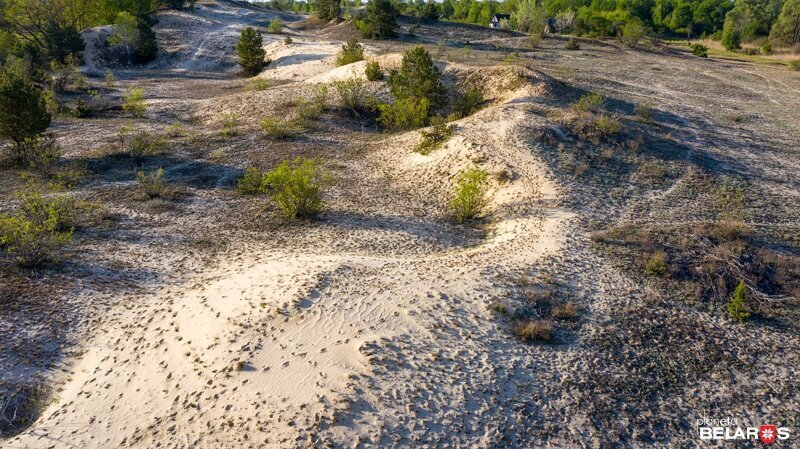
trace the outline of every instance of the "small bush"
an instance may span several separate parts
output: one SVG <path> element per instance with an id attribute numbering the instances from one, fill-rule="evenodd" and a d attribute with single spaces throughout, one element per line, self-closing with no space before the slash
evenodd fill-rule
<path id="1" fill-rule="evenodd" d="M 137 181 L 142 192 L 149 198 L 158 198 L 164 196 L 167 190 L 167 183 L 164 177 L 164 172 L 163 168 L 160 168 L 150 173 L 142 171 L 137 172 Z"/>
<path id="2" fill-rule="evenodd" d="M 451 105 L 453 113 L 462 118 L 470 115 L 476 112 L 482 108 L 485 102 L 483 91 L 479 88 L 475 87 L 471 87 L 461 94 L 455 96 L 452 101 Z"/>
<path id="3" fill-rule="evenodd" d="M 264 182 L 264 173 L 256 167 L 248 167 L 241 178 L 237 182 L 236 186 L 239 193 L 243 195 L 258 195 L 266 192 L 266 188 Z"/>
<path id="4" fill-rule="evenodd" d="M 708 57 L 708 48 L 705 46 L 701 44 L 693 44 L 690 46 L 692 50 L 692 54 L 699 57 L 706 58 Z"/>
<path id="5" fill-rule="evenodd" d="M 225 113 L 222 117 L 222 134 L 227 137 L 231 137 L 235 135 L 237 131 L 238 125 L 238 118 L 236 114 L 232 113 Z"/>
<path id="6" fill-rule="evenodd" d="M 105 84 L 108 89 L 112 89 L 117 86 L 116 85 L 116 79 L 113 73 L 109 69 L 105 74 L 104 78 Z"/>
<path id="7" fill-rule="evenodd" d="M 61 151 L 54 137 L 50 134 L 46 134 L 30 138 L 24 140 L 17 145 L 12 147 L 14 153 L 12 156 L 17 164 L 37 171 L 46 173 L 57 164 L 61 156 Z"/>
<path id="8" fill-rule="evenodd" d="M 461 172 L 456 182 L 450 202 L 450 209 L 454 220 L 459 223 L 478 217 L 484 210 L 489 202 L 488 191 L 489 187 L 488 174 L 485 170 L 478 168 L 472 168 Z"/>
<path id="9" fill-rule="evenodd" d="M 74 114 L 76 118 L 85 118 L 91 115 L 92 111 L 88 102 L 84 98 L 80 98 L 76 101 L 76 105 L 74 110 Z"/>
<path id="10" fill-rule="evenodd" d="M 552 322 L 548 320 L 519 320 L 514 324 L 513 331 L 514 335 L 521 340 L 526 342 L 537 341 L 551 341 L 553 337 L 553 333 L 554 327 Z"/>
<path id="11" fill-rule="evenodd" d="M 605 100 L 602 95 L 595 93 L 587 93 L 577 100 L 572 106 L 575 111 L 581 113 L 598 113 L 602 111 L 604 107 Z"/>
<path id="12" fill-rule="evenodd" d="M 789 67 L 794 70 L 796 71 L 800 71 L 800 60 L 789 61 Z"/>
<path id="13" fill-rule="evenodd" d="M 295 134 L 298 130 L 295 124 L 290 120 L 271 117 L 266 117 L 259 123 L 266 136 L 279 139 L 288 137 Z"/>
<path id="14" fill-rule="evenodd" d="M 378 61 L 371 61 L 366 64 L 365 71 L 366 78 L 370 81 L 378 81 L 384 79 L 384 73 Z"/>
<path id="15" fill-rule="evenodd" d="M 655 109 L 654 111 L 653 103 L 650 101 L 645 101 L 647 102 L 637 104 L 635 107 L 635 115 L 638 121 L 645 123 L 651 123 L 653 119 Z"/>
<path id="16" fill-rule="evenodd" d="M 634 48 L 638 46 L 639 42 L 644 38 L 647 33 L 647 29 L 639 20 L 631 20 L 622 27 L 622 31 L 621 40 L 627 45 Z"/>
<path id="17" fill-rule="evenodd" d="M 263 91 L 269 89 L 269 83 L 266 79 L 260 78 L 256 78 L 246 84 L 245 90 L 250 91 Z"/>
<path id="18" fill-rule="evenodd" d="M 281 34 L 283 28 L 283 24 L 281 20 L 277 18 L 276 18 L 271 21 L 270 22 L 267 28 L 267 32 L 271 34 Z"/>
<path id="19" fill-rule="evenodd" d="M 774 52 L 772 46 L 769 41 L 764 41 L 759 48 L 761 53 L 764 55 L 770 55 Z"/>
<path id="20" fill-rule="evenodd" d="M 577 318 L 580 314 L 580 309 L 575 303 L 571 302 L 566 302 L 566 303 L 552 306 L 551 314 L 552 318 L 559 320 L 569 320 Z"/>
<path id="21" fill-rule="evenodd" d="M 645 273 L 650 276 L 662 276 L 666 271 L 666 254 L 660 251 L 653 254 L 648 260 L 645 267 Z"/>
<path id="22" fill-rule="evenodd" d="M 378 121 L 386 128 L 392 130 L 407 130 L 419 128 L 425 126 L 427 122 L 430 108 L 430 101 L 426 98 L 406 98 L 398 100 L 393 104 L 383 104 L 378 107 L 379 111 Z"/>
<path id="23" fill-rule="evenodd" d="M 285 45 L 289 45 L 293 43 L 293 39 L 288 35 L 286 35 L 284 41 Z"/>
<path id="24" fill-rule="evenodd" d="M 142 117 L 146 111 L 146 107 L 144 101 L 144 90 L 139 88 L 131 87 L 122 97 L 123 102 L 122 106 L 123 110 L 135 117 Z"/>
<path id="25" fill-rule="evenodd" d="M 747 305 L 747 289 L 744 281 L 740 281 L 726 306 L 727 311 L 731 317 L 737 320 L 742 321 L 746 320 L 750 315 Z"/>
<path id="26" fill-rule="evenodd" d="M 611 138 L 620 132 L 622 127 L 620 120 L 615 115 L 599 114 L 594 117 L 593 124 L 597 131 L 605 138 Z"/>
<path id="27" fill-rule="evenodd" d="M 438 116 L 431 119 L 432 125 L 433 125 L 429 131 L 421 131 L 422 139 L 415 149 L 415 151 L 426 156 L 438 148 L 448 140 L 454 132 L 455 126 L 448 124 L 444 118 Z"/>
<path id="28" fill-rule="evenodd" d="M 264 175 L 263 180 L 271 199 L 276 202 L 287 219 L 310 218 L 319 213 L 323 205 L 322 195 L 325 188 L 330 183 L 330 176 L 322 165 L 322 161 L 315 159 L 296 158 L 293 162 L 285 161 Z"/>
<path id="29" fill-rule="evenodd" d="M 336 66 L 342 66 L 363 60 L 364 47 L 355 39 L 350 39 L 342 47 L 342 48 L 336 57 Z"/>
<path id="30" fill-rule="evenodd" d="M 580 48 L 580 43 L 575 39 L 574 38 L 570 38 L 567 42 L 564 49 L 573 51 L 581 49 Z"/>
<path id="31" fill-rule="evenodd" d="M 332 83 L 339 97 L 340 107 L 356 115 L 360 114 L 371 109 L 370 104 L 371 98 L 364 87 L 364 82 L 360 79 L 354 78 L 343 80 L 337 80 Z"/>
<path id="32" fill-rule="evenodd" d="M 71 241 L 73 230 L 68 227 L 73 210 L 71 202 L 61 197 L 53 199 L 45 199 L 36 190 L 25 192 L 21 197 L 21 206 L 17 212 L 11 216 L 0 215 L 0 247 L 17 266 L 26 267 L 34 267 L 55 259 L 55 253 L 64 245 Z"/>
<path id="33" fill-rule="evenodd" d="M 157 154 L 163 150 L 165 143 L 161 137 L 145 130 L 135 131 L 130 128 L 123 127 L 118 130 L 118 137 L 121 151 L 127 154 L 132 158 L 141 160 Z"/>

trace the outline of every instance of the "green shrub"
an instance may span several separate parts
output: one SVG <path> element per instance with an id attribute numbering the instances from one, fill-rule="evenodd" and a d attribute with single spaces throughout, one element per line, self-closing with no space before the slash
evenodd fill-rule
<path id="1" fill-rule="evenodd" d="M 129 128 L 123 127 L 118 130 L 118 136 L 122 151 L 132 158 L 141 160 L 157 154 L 163 150 L 165 146 L 164 140 L 159 136 L 145 130 L 135 131 Z"/>
<path id="2" fill-rule="evenodd" d="M 692 54 L 699 57 L 706 58 L 708 57 L 708 47 L 705 46 L 701 44 L 693 44 L 690 46 L 692 50 Z"/>
<path id="3" fill-rule="evenodd" d="M 574 38 L 570 38 L 567 42 L 565 46 L 565 49 L 574 51 L 580 49 L 580 43 L 575 39 Z"/>
<path id="4" fill-rule="evenodd" d="M 243 195 L 256 195 L 266 193 L 266 187 L 264 183 L 264 173 L 256 167 L 247 167 L 242 177 L 237 182 L 236 186 L 239 193 Z"/>
<path id="5" fill-rule="evenodd" d="M 117 82 L 115 77 L 112 71 L 108 70 L 105 74 L 104 78 L 106 87 L 109 89 L 113 89 L 116 85 Z"/>
<path id="6" fill-rule="evenodd" d="M 342 66 L 363 60 L 363 54 L 364 50 L 363 45 L 359 43 L 356 39 L 349 39 L 342 47 L 340 51 L 336 56 L 336 60 L 335 61 L 337 66 Z"/>
<path id="7" fill-rule="evenodd" d="M 263 38 L 260 32 L 251 27 L 245 27 L 242 31 L 236 46 L 239 63 L 242 68 L 244 74 L 252 76 L 258 74 L 267 63 L 265 60 L 266 53 L 262 46 L 263 44 Z"/>
<path id="8" fill-rule="evenodd" d="M 384 79 L 384 73 L 378 61 L 371 61 L 366 64 L 365 71 L 366 78 L 370 81 L 378 81 Z"/>
<path id="9" fill-rule="evenodd" d="M 721 43 L 724 48 L 728 51 L 733 51 L 741 48 L 741 41 L 742 39 L 741 32 L 736 29 L 736 25 L 731 21 L 726 21 L 723 28 L 721 39 Z"/>
<path id="10" fill-rule="evenodd" d="M 619 133 L 622 127 L 619 119 L 615 115 L 603 114 L 594 115 L 593 124 L 596 129 L 603 137 L 608 138 L 612 137 Z"/>
<path id="11" fill-rule="evenodd" d="M 122 97 L 123 102 L 122 106 L 123 110 L 129 113 L 134 117 L 142 117 L 146 111 L 146 107 L 144 101 L 144 90 L 136 87 L 131 87 Z"/>
<path id="12" fill-rule="evenodd" d="M 638 19 L 633 19 L 628 22 L 622 27 L 621 32 L 622 32 L 621 39 L 625 44 L 631 47 L 636 47 L 639 43 L 647 34 L 647 29 Z"/>
<path id="13" fill-rule="evenodd" d="M 322 195 L 325 188 L 330 183 L 330 176 L 322 165 L 322 161 L 315 159 L 296 158 L 293 162 L 285 161 L 264 175 L 263 179 L 271 199 L 276 202 L 283 213 L 289 219 L 314 217 L 322 208 L 323 204 Z"/>
<path id="14" fill-rule="evenodd" d="M 269 88 L 269 84 L 268 80 L 262 78 L 258 78 L 251 81 L 246 84 L 245 90 L 250 91 L 263 91 Z"/>
<path id="15" fill-rule="evenodd" d="M 87 117 L 91 115 L 92 111 L 88 102 L 84 98 L 80 98 L 76 101 L 76 105 L 74 110 L 74 114 L 76 118 L 83 118 Z"/>
<path id="16" fill-rule="evenodd" d="M 648 260 L 645 267 L 645 273 L 650 276 L 662 276 L 666 271 L 666 254 L 660 251 L 653 254 Z"/>
<path id="17" fill-rule="evenodd" d="M 800 71 L 800 60 L 789 61 L 789 67 L 794 70 L 796 71 Z"/>
<path id="18" fill-rule="evenodd" d="M 167 191 L 167 183 L 164 177 L 164 172 L 163 168 L 160 168 L 150 173 L 142 171 L 137 172 L 137 181 L 142 192 L 149 198 L 156 198 L 164 196 Z"/>
<path id="19" fill-rule="evenodd" d="M 43 91 L 30 80 L 23 65 L 7 62 L 0 72 L 0 139 L 9 139 L 18 147 L 25 141 L 44 133 L 50 124 L 52 117 L 49 111 L 46 97 Z"/>
<path id="20" fill-rule="evenodd" d="M 288 35 L 286 35 L 284 41 L 285 45 L 289 45 L 293 43 L 293 39 Z"/>
<path id="21" fill-rule="evenodd" d="M 444 118 L 438 116 L 431 119 L 432 125 L 433 125 L 429 131 L 421 131 L 422 138 L 415 150 L 421 154 L 426 155 L 437 149 L 451 137 L 456 126 L 448 124 Z"/>
<path id="22" fill-rule="evenodd" d="M 298 132 L 298 128 L 294 122 L 290 120 L 272 117 L 266 117 L 259 123 L 263 131 L 267 136 L 279 139 L 288 137 Z"/>
<path id="23" fill-rule="evenodd" d="M 16 265 L 26 267 L 38 266 L 48 261 L 53 260 L 58 249 L 71 241 L 73 230 L 69 226 L 74 210 L 73 203 L 67 199 L 62 197 L 51 199 L 45 199 L 35 190 L 29 190 L 21 195 L 21 206 L 13 216 L 0 215 L 0 247 Z"/>
<path id="24" fill-rule="evenodd" d="M 352 78 L 344 80 L 337 80 L 332 83 L 338 94 L 341 107 L 357 115 L 371 109 L 371 97 L 366 90 L 364 86 L 364 82 L 358 78 Z"/>
<path id="25" fill-rule="evenodd" d="M 641 103 L 636 104 L 635 109 L 635 115 L 638 120 L 643 123 L 651 123 L 653 119 L 655 109 L 652 102 L 648 100 L 647 102 Z"/>
<path id="26" fill-rule="evenodd" d="M 379 112 L 378 121 L 386 128 L 392 130 L 407 130 L 419 128 L 425 126 L 428 119 L 430 107 L 430 101 L 426 98 L 406 98 L 398 100 L 393 104 L 382 104 L 378 106 Z"/>
<path id="27" fill-rule="evenodd" d="M 223 129 L 222 134 L 227 137 L 235 136 L 238 126 L 238 116 L 234 113 L 225 113 L 222 117 L 222 127 Z"/>
<path id="28" fill-rule="evenodd" d="M 450 202 L 450 210 L 455 222 L 462 223 L 466 220 L 478 217 L 484 210 L 489 202 L 488 191 L 489 187 L 488 174 L 485 170 L 478 168 L 471 168 L 460 173 L 455 185 Z"/>
<path id="29" fill-rule="evenodd" d="M 11 146 L 13 161 L 20 166 L 25 167 L 42 172 L 47 172 L 58 163 L 61 156 L 61 151 L 54 138 L 51 134 L 46 134 L 26 139 L 15 146 Z"/>
<path id="30" fill-rule="evenodd" d="M 398 14 L 393 4 L 390 0 L 371 0 L 366 5 L 364 18 L 355 21 L 355 25 L 362 33 L 365 38 L 374 39 L 386 39 L 394 36 L 398 27 L 396 20 Z"/>
<path id="31" fill-rule="evenodd" d="M 750 315 L 750 313 L 747 304 L 747 289 L 744 281 L 740 281 L 726 306 L 727 311 L 731 317 L 737 320 L 742 321 L 746 320 Z"/>
<path id="32" fill-rule="evenodd" d="M 769 41 L 764 41 L 760 46 L 760 52 L 765 55 L 770 55 L 774 52 L 772 46 Z"/>
<path id="33" fill-rule="evenodd" d="M 602 95 L 595 93 L 587 93 L 574 103 L 573 103 L 572 107 L 576 112 L 583 113 L 598 113 L 602 111 L 604 107 L 605 100 Z"/>
<path id="34" fill-rule="evenodd" d="M 267 28 L 267 32 L 271 34 L 281 34 L 283 27 L 283 25 L 282 21 L 278 18 L 276 18 L 271 21 L 270 22 Z"/>
<path id="35" fill-rule="evenodd" d="M 481 109 L 485 101 L 483 92 L 480 88 L 474 87 L 470 87 L 462 94 L 456 95 L 453 99 L 451 106 L 454 114 L 461 118 L 466 117 Z"/>

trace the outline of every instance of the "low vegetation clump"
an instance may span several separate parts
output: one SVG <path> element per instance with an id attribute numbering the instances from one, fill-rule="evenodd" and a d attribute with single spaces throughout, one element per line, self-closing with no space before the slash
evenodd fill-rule
<path id="1" fill-rule="evenodd" d="M 167 182 L 164 176 L 164 168 L 160 168 L 151 172 L 141 171 L 137 172 L 137 182 L 143 194 L 150 199 L 163 197 L 167 192 Z"/>
<path id="2" fill-rule="evenodd" d="M 456 95 L 451 102 L 451 108 L 452 112 L 456 117 L 461 118 L 466 117 L 476 112 L 482 108 L 485 103 L 485 100 L 483 90 L 477 87 L 470 87 L 462 93 Z"/>
<path id="3" fill-rule="evenodd" d="M 643 123 L 652 123 L 655 111 L 654 107 L 651 101 L 647 101 L 643 103 L 638 103 L 635 107 L 635 115 L 637 120 Z"/>
<path id="4" fill-rule="evenodd" d="M 234 113 L 225 113 L 222 117 L 222 134 L 227 137 L 232 137 L 237 133 L 238 125 L 238 116 Z"/>
<path id="5" fill-rule="evenodd" d="M 127 127 L 121 127 L 118 131 L 118 143 L 120 152 L 126 154 L 130 157 L 135 159 L 140 160 L 156 155 L 164 150 L 166 143 L 162 137 L 151 132 L 144 130 L 135 131 L 134 129 Z"/>
<path id="6" fill-rule="evenodd" d="M 432 126 L 430 130 L 426 131 L 421 131 L 422 139 L 415 149 L 415 151 L 421 154 L 426 155 L 437 149 L 443 144 L 449 140 L 455 130 L 455 126 L 447 123 L 443 117 L 438 116 L 432 119 Z"/>
<path id="7" fill-rule="evenodd" d="M 269 89 L 269 83 L 266 79 L 258 78 L 251 81 L 246 84 L 245 90 L 250 91 L 263 91 Z"/>
<path id="8" fill-rule="evenodd" d="M 335 61 L 337 66 L 341 66 L 346 65 L 363 60 L 364 58 L 364 50 L 363 45 L 359 43 L 356 39 L 350 39 L 344 44 L 339 52 L 336 56 L 336 60 Z"/>
<path id="9" fill-rule="evenodd" d="M 15 265 L 22 267 L 35 267 L 50 261 L 56 260 L 59 249 L 72 240 L 73 228 L 69 225 L 73 220 L 74 206 L 72 202 L 62 197 L 45 198 L 36 190 L 28 190 L 20 196 L 21 206 L 13 215 L 0 215 L 0 248 Z"/>
<path id="10" fill-rule="evenodd" d="M 56 166 L 61 156 L 61 151 L 54 137 L 50 134 L 46 134 L 27 139 L 12 147 L 13 154 L 12 155 L 13 162 L 19 166 L 28 168 L 36 171 L 40 173 L 49 174 L 52 168 Z"/>
<path id="11" fill-rule="evenodd" d="M 551 315 L 553 319 L 560 320 L 573 320 L 579 317 L 581 312 L 579 307 L 573 302 L 564 302 L 566 303 L 554 305 L 551 310 Z"/>
<path id="12" fill-rule="evenodd" d="M 463 223 L 464 221 L 474 219 L 481 215 L 489 204 L 489 186 L 488 173 L 484 170 L 480 168 L 472 168 L 462 171 L 458 177 L 450 201 L 450 209 L 453 219 L 458 223 Z"/>
<path id="13" fill-rule="evenodd" d="M 338 96 L 340 107 L 356 116 L 359 116 L 373 109 L 372 102 L 372 98 L 366 90 L 363 81 L 358 78 L 351 78 L 347 79 L 333 81 L 332 84 Z"/>
<path id="14" fill-rule="evenodd" d="M 236 187 L 239 193 L 243 195 L 257 195 L 266 193 L 266 187 L 264 183 L 264 172 L 254 167 L 248 167 L 241 178 L 237 182 Z"/>
<path id="15" fill-rule="evenodd" d="M 576 39 L 572 38 L 570 38 L 565 45 L 565 49 L 573 51 L 581 49 L 580 48 L 580 44 Z"/>
<path id="16" fill-rule="evenodd" d="M 270 22 L 267 28 L 267 32 L 271 34 L 282 34 L 283 24 L 281 20 L 277 18 L 276 18 L 271 21 Z"/>
<path id="17" fill-rule="evenodd" d="M 267 63 L 265 59 L 266 53 L 263 47 L 263 37 L 259 31 L 251 27 L 246 27 L 242 31 L 236 46 L 237 54 L 239 59 L 239 63 L 242 68 L 243 73 L 248 76 L 252 76 L 258 74 Z"/>
<path id="18" fill-rule="evenodd" d="M 658 251 L 651 256 L 648 260 L 645 267 L 645 273 L 650 276 L 660 276 L 666 273 L 666 255 L 663 251 Z"/>
<path id="19" fill-rule="evenodd" d="M 392 104 L 382 104 L 378 106 L 379 114 L 378 121 L 384 127 L 391 130 L 409 130 L 419 128 L 425 126 L 428 121 L 430 106 L 429 100 L 425 98 L 404 98 L 406 99 L 397 100 Z"/>
<path id="20" fill-rule="evenodd" d="M 531 342 L 538 341 L 547 342 L 553 340 L 554 327 L 552 321 L 546 320 L 527 320 L 521 319 L 516 322 L 513 327 L 513 334 L 519 339 L 526 342 Z"/>
<path id="21" fill-rule="evenodd" d="M 323 200 L 322 196 L 326 187 L 330 182 L 330 175 L 323 165 L 323 161 L 316 159 L 297 158 L 292 161 L 284 161 L 275 168 L 264 175 L 262 180 L 271 199 L 276 202 L 285 217 L 289 219 L 306 218 L 311 218 L 320 212 L 323 206 Z"/>
<path id="22" fill-rule="evenodd" d="M 143 117 L 146 111 L 146 106 L 144 100 L 144 90 L 136 87 L 131 87 L 122 97 L 122 109 L 136 118 Z"/>
<path id="23" fill-rule="evenodd" d="M 692 44 L 690 45 L 692 52 L 692 54 L 699 57 L 706 58 L 708 57 L 708 47 L 705 46 L 701 44 Z"/>
<path id="24" fill-rule="evenodd" d="M 789 67 L 796 71 L 800 71 L 800 60 L 789 61 Z"/>
<path id="25" fill-rule="evenodd" d="M 611 140 L 622 131 L 622 124 L 616 114 L 608 113 L 605 109 L 605 100 L 601 95 L 594 93 L 590 93 L 583 96 L 571 106 L 578 114 L 576 118 L 571 124 L 572 130 L 581 138 L 595 143 L 599 143 L 603 140 Z"/>
<path id="26" fill-rule="evenodd" d="M 630 20 L 621 28 L 621 39 L 623 43 L 633 48 L 637 47 L 641 41 L 647 34 L 647 28 L 638 20 Z"/>
<path id="27" fill-rule="evenodd" d="M 371 61 L 366 64 L 365 68 L 365 72 L 366 78 L 370 81 L 379 81 L 384 79 L 384 73 L 378 61 Z"/>
<path id="28" fill-rule="evenodd" d="M 266 117 L 259 123 L 265 135 L 274 138 L 279 139 L 286 138 L 295 134 L 298 130 L 296 123 L 289 119 L 278 118 L 274 117 Z"/>
<path id="29" fill-rule="evenodd" d="M 743 321 L 750 317 L 747 304 L 747 288 L 744 281 L 740 281 L 726 305 L 726 309 L 729 315 L 736 320 Z"/>

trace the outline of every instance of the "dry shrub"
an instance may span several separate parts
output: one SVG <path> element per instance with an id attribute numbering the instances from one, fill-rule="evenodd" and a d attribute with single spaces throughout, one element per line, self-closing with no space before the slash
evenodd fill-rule
<path id="1" fill-rule="evenodd" d="M 580 309 L 575 303 L 571 302 L 567 302 L 563 304 L 556 305 L 552 308 L 551 315 L 554 319 L 561 320 L 569 320 L 577 318 L 580 314 Z"/>
<path id="2" fill-rule="evenodd" d="M 514 323 L 513 330 L 514 335 L 521 340 L 526 342 L 539 341 L 551 341 L 553 338 L 554 327 L 552 321 L 548 320 L 519 320 Z"/>

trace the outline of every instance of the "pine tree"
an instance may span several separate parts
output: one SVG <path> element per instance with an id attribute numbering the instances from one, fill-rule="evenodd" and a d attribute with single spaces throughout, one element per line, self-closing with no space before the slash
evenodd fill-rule
<path id="1" fill-rule="evenodd" d="M 370 0 L 366 7 L 366 17 L 357 23 L 357 25 L 366 38 L 379 39 L 385 39 L 394 36 L 398 27 L 396 22 L 397 12 L 390 0 Z"/>
<path id="2" fill-rule="evenodd" d="M 51 121 L 51 116 L 47 108 L 47 103 L 43 91 L 32 83 L 22 67 L 9 64 L 0 72 L 0 138 L 8 139 L 14 142 L 18 152 L 23 151 L 25 142 L 42 134 L 48 127 Z"/>
<path id="3" fill-rule="evenodd" d="M 148 21 L 140 18 L 137 28 L 138 30 L 138 46 L 134 53 L 134 61 L 138 63 L 145 63 L 150 62 L 156 59 L 158 52 L 158 46 L 155 33 L 152 27 Z"/>
<path id="4" fill-rule="evenodd" d="M 395 99 L 418 98 L 426 98 L 430 101 L 431 109 L 437 109 L 445 105 L 446 97 L 446 91 L 440 80 L 441 74 L 438 68 L 434 65 L 429 52 L 421 45 L 408 51 L 404 54 L 400 71 L 391 73 L 389 81 L 392 95 Z"/>
<path id="5" fill-rule="evenodd" d="M 340 13 L 340 4 L 339 0 L 316 0 L 314 3 L 314 15 L 321 19 L 321 20 L 328 21 L 338 18 Z"/>
<path id="6" fill-rule="evenodd" d="M 728 312 L 730 316 L 742 322 L 750 316 L 747 306 L 747 291 L 744 281 L 740 281 L 733 293 L 730 300 L 726 306 Z"/>
<path id="7" fill-rule="evenodd" d="M 246 27 L 242 32 L 239 40 L 236 46 L 240 64 L 245 74 L 252 76 L 258 74 L 265 65 L 265 51 L 262 47 L 263 42 L 263 38 L 260 32 L 251 27 Z"/>

